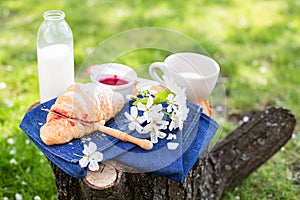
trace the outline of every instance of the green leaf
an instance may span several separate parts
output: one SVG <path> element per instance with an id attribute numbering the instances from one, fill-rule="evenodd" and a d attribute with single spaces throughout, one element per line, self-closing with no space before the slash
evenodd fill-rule
<path id="1" fill-rule="evenodd" d="M 135 106 L 140 102 L 145 105 L 147 104 L 148 98 L 144 97 L 146 98 L 137 99 L 133 104 Z"/>
<path id="2" fill-rule="evenodd" d="M 165 102 L 167 102 L 168 104 L 167 98 L 169 94 L 171 94 L 175 95 L 175 93 L 174 93 L 170 90 L 166 88 L 162 91 L 156 94 L 154 98 L 154 104 L 159 104 Z M 147 104 L 148 98 L 149 97 L 143 97 L 145 98 L 136 99 L 133 104 L 135 107 L 139 102 L 145 105 Z M 142 92 L 141 94 L 143 94 Z"/>
<path id="3" fill-rule="evenodd" d="M 167 102 L 167 98 L 169 94 L 173 94 L 175 97 L 175 94 L 170 90 L 166 88 L 167 89 L 165 89 L 162 91 L 156 94 L 155 98 L 154 99 L 154 104 L 158 104 L 163 102 Z"/>

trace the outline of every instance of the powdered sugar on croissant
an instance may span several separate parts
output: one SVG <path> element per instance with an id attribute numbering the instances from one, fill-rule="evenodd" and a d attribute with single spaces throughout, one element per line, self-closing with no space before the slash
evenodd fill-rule
<path id="1" fill-rule="evenodd" d="M 70 141 L 74 138 L 80 138 L 87 134 L 89 134 L 94 131 L 97 123 L 103 124 L 115 116 L 124 106 L 124 100 L 122 95 L 113 91 L 107 87 L 92 83 L 88 83 L 84 84 L 80 83 L 75 83 L 69 87 L 65 93 L 58 97 L 55 103 L 51 108 L 51 112 L 47 115 L 47 122 L 40 128 L 40 136 L 43 142 L 48 145 L 57 144 L 62 144 Z M 90 124 L 86 126 L 75 121 L 77 120 Z M 65 117 L 61 117 L 53 113 L 58 113 Z"/>
<path id="2" fill-rule="evenodd" d="M 75 84 L 70 86 L 67 90 L 67 92 L 60 96 L 58 98 L 55 103 L 51 108 L 51 110 L 59 113 L 67 117 L 67 118 L 78 119 L 85 122 L 97 122 L 103 120 L 107 121 L 117 114 L 115 113 L 120 111 L 124 104 L 124 101 L 122 95 L 118 93 L 112 91 L 109 87 L 105 87 L 97 84 L 89 83 L 84 84 L 80 83 Z"/>

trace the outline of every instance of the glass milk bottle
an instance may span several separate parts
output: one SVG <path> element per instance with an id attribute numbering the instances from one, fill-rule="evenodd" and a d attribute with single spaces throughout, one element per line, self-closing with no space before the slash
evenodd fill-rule
<path id="1" fill-rule="evenodd" d="M 70 84 L 74 83 L 74 64 L 73 41 L 73 37 L 72 32 L 68 24 L 65 20 L 65 13 L 61 11 L 57 10 L 51 10 L 43 13 L 44 22 L 41 24 L 37 34 L 37 53 L 38 69 L 39 79 L 40 101 L 42 103 L 58 96 L 64 92 Z"/>

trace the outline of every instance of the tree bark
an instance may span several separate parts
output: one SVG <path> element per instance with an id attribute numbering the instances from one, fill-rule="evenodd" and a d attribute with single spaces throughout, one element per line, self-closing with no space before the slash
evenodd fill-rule
<path id="1" fill-rule="evenodd" d="M 202 191 L 202 199 L 211 199 L 220 198 L 225 190 L 231 189 L 236 186 L 270 158 L 282 147 L 283 147 L 292 136 L 296 124 L 296 120 L 293 114 L 288 110 L 281 108 L 272 108 L 256 114 L 247 122 L 238 127 L 215 145 L 210 153 L 208 154 L 202 181 L 200 187 Z"/>
<path id="2" fill-rule="evenodd" d="M 128 200 L 132 199 L 137 200 L 141 199 L 145 200 L 150 199 L 220 199 L 225 190 L 235 187 L 251 173 L 264 163 L 271 157 L 291 138 L 296 122 L 295 118 L 288 110 L 281 108 L 272 108 L 265 111 L 258 113 L 247 122 L 238 127 L 217 143 L 210 152 L 204 153 L 206 156 L 199 158 L 183 184 L 149 173 L 127 173 L 122 171 L 122 167 L 119 167 L 117 163 L 110 163 L 109 165 L 101 164 L 101 171 L 97 174 L 92 174 L 88 173 L 88 176 L 93 176 L 95 181 L 99 177 L 115 176 L 115 180 L 111 181 L 105 186 L 105 182 L 97 183 L 90 179 L 77 179 L 70 177 L 50 162 L 55 176 L 59 199 L 124 199 Z M 108 167 L 114 169 L 104 169 Z"/>

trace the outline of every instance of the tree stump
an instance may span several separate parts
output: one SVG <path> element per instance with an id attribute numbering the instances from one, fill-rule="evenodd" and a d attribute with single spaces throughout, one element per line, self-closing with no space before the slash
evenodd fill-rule
<path id="1" fill-rule="evenodd" d="M 264 163 L 282 147 L 291 138 L 296 122 L 295 117 L 288 110 L 281 108 L 271 108 L 255 115 L 247 122 L 238 127 L 215 145 L 212 150 L 203 157 L 199 159 L 190 172 L 183 184 L 156 175 L 151 173 L 126 173 L 125 167 L 113 162 L 101 164 L 99 172 L 88 172 L 87 178 L 83 179 L 77 179 L 69 176 L 52 163 L 50 162 L 52 168 L 55 176 L 59 199 L 124 199 L 128 200 L 149 199 L 220 199 L 225 190 L 235 187 L 251 173 Z"/>

